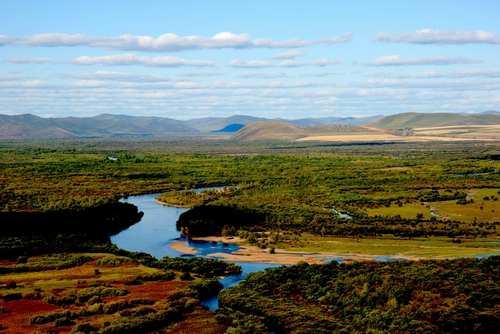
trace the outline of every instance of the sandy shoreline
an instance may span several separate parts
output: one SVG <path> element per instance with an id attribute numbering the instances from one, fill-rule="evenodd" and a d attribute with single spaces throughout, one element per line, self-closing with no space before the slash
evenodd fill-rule
<path id="1" fill-rule="evenodd" d="M 224 253 L 214 253 L 206 255 L 209 259 L 215 257 L 236 262 L 250 262 L 276 264 L 296 264 L 301 261 L 313 264 L 324 263 L 325 259 L 341 259 L 344 261 L 374 260 L 375 257 L 386 256 L 393 258 L 412 260 L 418 260 L 422 258 L 398 254 L 384 255 L 348 254 L 321 252 L 313 253 L 288 251 L 281 249 L 275 249 L 276 254 L 270 254 L 268 249 L 262 249 L 256 246 L 240 246 L 240 249 L 230 254 Z M 238 237 L 229 238 L 225 237 L 214 237 L 193 237 L 191 240 L 211 242 L 219 242 L 237 244 L 245 240 Z M 197 250 L 186 245 L 185 241 L 179 241 L 171 244 L 171 248 L 179 252 L 193 255 L 197 254 Z"/>
<path id="2" fill-rule="evenodd" d="M 195 248 L 190 247 L 183 241 L 175 241 L 177 242 L 173 242 L 170 246 L 173 250 L 186 254 L 194 255 L 198 253 L 197 252 Z"/>
<path id="3" fill-rule="evenodd" d="M 189 208 L 186 206 L 176 205 L 167 203 L 165 202 L 159 201 L 159 200 L 155 198 L 155 202 L 162 205 L 174 207 L 179 208 Z"/>

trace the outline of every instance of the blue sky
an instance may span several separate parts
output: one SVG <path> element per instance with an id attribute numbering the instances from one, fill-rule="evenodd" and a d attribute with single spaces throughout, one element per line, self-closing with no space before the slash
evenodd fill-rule
<path id="1" fill-rule="evenodd" d="M 159 116 L 181 119 L 242 114 L 272 118 L 279 117 L 294 119 L 308 117 L 388 115 L 403 112 L 456 112 L 469 113 L 500 109 L 500 1 L 495 1 L 254 1 L 18 1 L 0 1 L 0 114 L 16 114 L 31 113 L 43 117 L 92 116 L 104 113 Z"/>

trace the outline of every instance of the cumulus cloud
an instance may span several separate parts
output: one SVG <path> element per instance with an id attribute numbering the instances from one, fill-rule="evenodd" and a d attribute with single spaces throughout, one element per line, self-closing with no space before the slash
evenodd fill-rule
<path id="1" fill-rule="evenodd" d="M 289 51 L 288 51 L 276 54 L 271 57 L 273 59 L 293 59 L 296 57 L 304 56 L 306 54 L 302 51 L 298 50 L 291 50 Z"/>
<path id="2" fill-rule="evenodd" d="M 496 70 L 474 69 L 465 69 L 467 70 L 454 71 L 450 73 L 446 74 L 439 73 L 435 71 L 431 71 L 420 74 L 414 77 L 420 79 L 425 78 L 461 78 L 472 77 L 495 78 L 500 78 L 500 70 Z"/>
<path id="3" fill-rule="evenodd" d="M 244 62 L 236 60 L 233 60 L 227 64 L 231 67 L 248 68 L 252 68 L 275 67 L 293 67 L 314 66 L 318 66 L 335 65 L 343 62 L 339 60 L 330 60 L 326 58 L 322 58 L 308 63 L 292 59 L 286 60 L 280 63 L 276 64 L 271 62 L 265 61 L 251 60 L 253 61 Z"/>
<path id="4" fill-rule="evenodd" d="M 282 72 L 278 72 L 280 73 L 242 73 L 238 75 L 238 77 L 243 78 L 274 78 L 283 77 L 287 76 Z"/>
<path id="5" fill-rule="evenodd" d="M 337 65 L 343 63 L 342 61 L 337 59 L 335 60 L 330 60 L 326 58 L 320 58 L 322 59 L 315 60 L 311 62 L 311 65 L 317 66 L 321 66 L 321 67 L 329 65 Z"/>
<path id="6" fill-rule="evenodd" d="M 483 30 L 471 31 L 443 30 L 427 29 L 422 29 L 414 32 L 404 33 L 392 33 L 388 31 L 383 31 L 378 33 L 372 37 L 372 41 L 392 42 L 396 42 L 416 44 L 462 44 L 477 43 L 500 44 L 500 37 L 497 33 Z"/>
<path id="7" fill-rule="evenodd" d="M 304 73 L 299 76 L 302 77 L 324 77 L 334 75 L 339 75 L 339 73 L 335 73 L 321 72 L 315 72 L 311 73 Z"/>
<path id="8" fill-rule="evenodd" d="M 77 46 L 100 47 L 113 50 L 144 51 L 157 52 L 191 50 L 202 49 L 241 48 L 290 48 L 311 46 L 317 44 L 331 44 L 349 42 L 352 36 L 350 32 L 335 36 L 324 38 L 310 42 L 304 41 L 296 38 L 288 40 L 273 40 L 266 38 L 252 40 L 249 34 L 235 34 L 231 32 L 220 32 L 211 37 L 207 37 L 195 35 L 187 36 L 181 36 L 171 33 L 167 33 L 155 38 L 151 36 L 137 36 L 128 34 L 116 37 L 111 37 L 89 36 L 85 34 L 74 34 L 54 33 L 38 34 L 21 37 L 11 37 L 0 34 L 0 44 L 13 44 L 29 46 L 55 47 L 62 46 Z"/>
<path id="9" fill-rule="evenodd" d="M 180 76 L 187 77 L 206 77 L 223 75 L 224 73 L 217 71 L 209 71 L 207 72 L 185 72 L 180 74 Z"/>
<path id="10" fill-rule="evenodd" d="M 462 64 L 466 64 L 481 63 L 482 61 L 477 60 L 473 60 L 463 57 L 448 57 L 444 56 L 422 57 L 413 57 L 403 58 L 398 55 L 392 55 L 390 56 L 386 56 L 380 57 L 372 61 L 366 62 L 365 61 L 364 65 L 373 66 L 397 66 L 420 65 L 441 65 Z"/>
<path id="11" fill-rule="evenodd" d="M 69 74 L 61 74 L 60 77 L 67 78 L 77 79 L 82 80 L 113 80 L 120 81 L 143 82 L 161 82 L 170 81 L 170 78 L 166 76 L 143 74 L 123 73 L 103 70 L 99 70 L 93 73 Z"/>
<path id="12" fill-rule="evenodd" d="M 214 66 L 214 62 L 203 60 L 189 60 L 181 58 L 169 56 L 160 56 L 156 57 L 138 56 L 134 54 L 117 54 L 119 55 L 101 56 L 96 57 L 84 56 L 78 57 L 70 61 L 64 61 L 67 63 L 75 65 L 93 65 L 98 64 L 110 66 L 131 65 L 139 65 L 151 67 L 169 67 L 190 66 L 201 67 Z"/>
<path id="13" fill-rule="evenodd" d="M 0 46 L 3 45 L 9 44 L 13 43 L 15 39 L 12 37 L 11 37 L 4 35 L 0 35 Z"/>
<path id="14" fill-rule="evenodd" d="M 294 60 L 287 60 L 278 64 L 279 67 L 301 67 L 306 65 L 306 63 L 300 61 Z"/>
<path id="15" fill-rule="evenodd" d="M 39 63 L 48 63 L 52 62 L 52 58 L 47 57 L 39 58 L 21 58 L 15 57 L 17 58 L 12 58 L 8 60 L 7 61 L 11 63 L 25 64 L 32 63 L 38 64 Z"/>
<path id="16" fill-rule="evenodd" d="M 456 71 L 451 74 L 452 76 L 456 78 L 467 77 L 489 77 L 487 78 L 496 77 L 500 77 L 500 70 L 494 70 L 474 69 L 468 69 L 466 70 Z"/>
<path id="17" fill-rule="evenodd" d="M 230 67 L 245 68 L 256 68 L 269 67 L 273 67 L 276 65 L 272 63 L 265 61 L 258 61 L 256 60 L 244 62 L 236 60 L 233 60 L 228 63 L 229 68 Z"/>
<path id="18" fill-rule="evenodd" d="M 350 42 L 352 39 L 353 32 L 348 32 L 343 34 L 331 37 L 323 38 L 316 41 L 315 40 L 315 44 L 323 43 L 326 44 L 335 44 L 339 43 Z"/>

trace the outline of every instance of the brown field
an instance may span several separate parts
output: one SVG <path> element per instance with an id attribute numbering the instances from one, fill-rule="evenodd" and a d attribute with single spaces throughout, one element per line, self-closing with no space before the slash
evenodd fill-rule
<path id="1" fill-rule="evenodd" d="M 358 134 L 344 135 L 339 136 L 335 135 L 315 136 L 311 136 L 299 139 L 296 141 L 327 141 L 350 142 L 357 142 L 384 141 L 391 142 L 395 141 L 402 142 L 434 142 L 439 141 L 443 142 L 458 141 L 466 141 L 485 140 L 489 141 L 491 140 L 496 140 L 492 138 L 458 138 L 435 136 L 399 136 L 383 133 L 362 133 Z"/>

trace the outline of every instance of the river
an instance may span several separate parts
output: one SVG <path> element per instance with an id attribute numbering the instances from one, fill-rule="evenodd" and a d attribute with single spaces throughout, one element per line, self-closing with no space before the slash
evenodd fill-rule
<path id="1" fill-rule="evenodd" d="M 189 209 L 162 205 L 155 202 L 155 198 L 161 194 L 159 193 L 127 197 L 120 201 L 136 205 L 140 211 L 144 212 L 142 220 L 116 235 L 111 237 L 111 241 L 120 248 L 130 251 L 143 252 L 149 253 L 159 259 L 165 256 L 173 257 L 182 256 L 192 256 L 174 250 L 169 246 L 174 242 L 185 239 L 180 238 L 180 232 L 175 229 L 176 222 L 181 214 Z M 224 288 L 238 284 L 248 273 L 263 270 L 269 267 L 281 266 L 277 264 L 261 263 L 235 262 L 242 267 L 242 273 L 239 275 L 230 275 L 220 280 Z M 195 241 L 189 241 L 189 247 L 196 248 L 198 256 L 205 256 L 212 253 L 231 253 L 239 249 L 238 245 Z M 213 310 L 218 309 L 218 300 L 217 297 L 201 302 Z"/>

